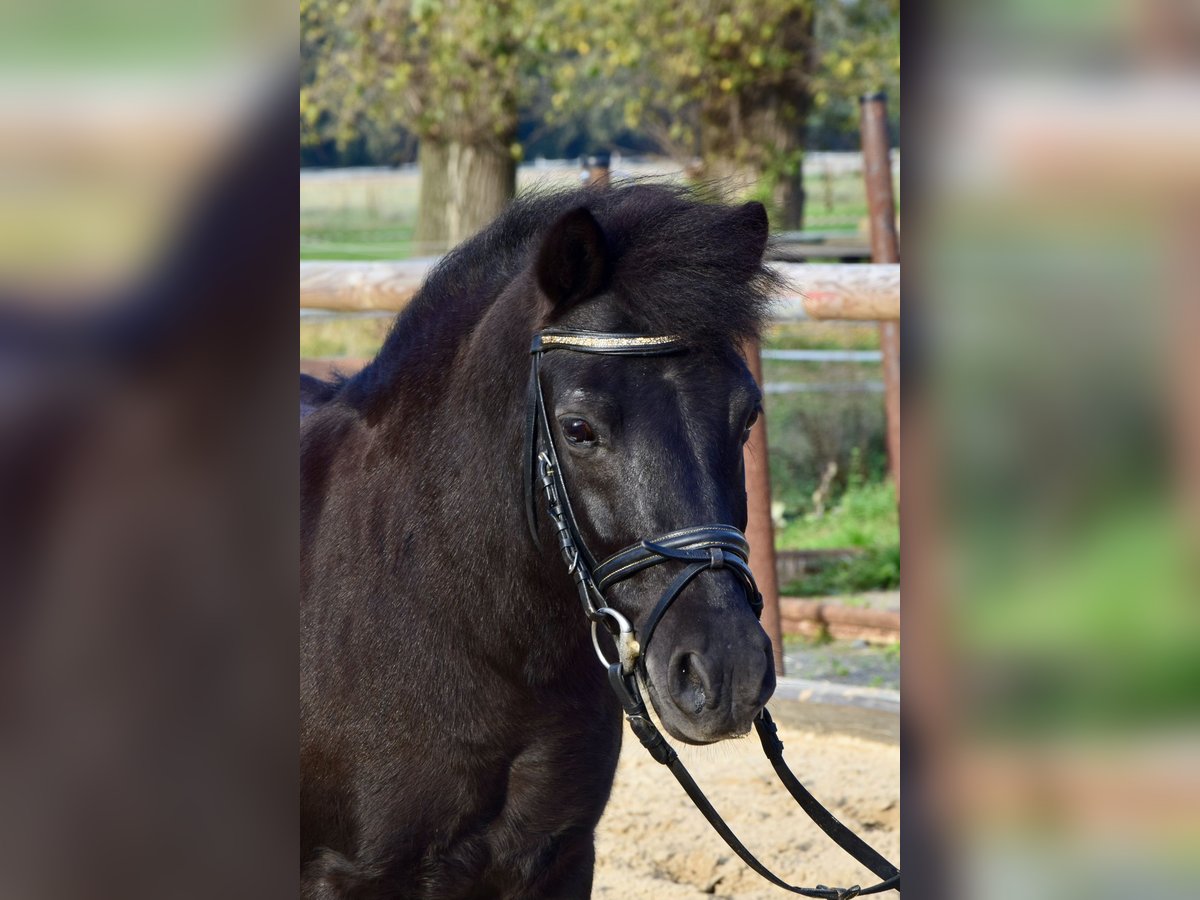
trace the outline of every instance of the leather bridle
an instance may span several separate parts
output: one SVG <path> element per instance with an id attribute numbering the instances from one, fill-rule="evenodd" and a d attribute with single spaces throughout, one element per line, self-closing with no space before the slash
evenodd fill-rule
<path id="1" fill-rule="evenodd" d="M 900 871 L 830 814 L 804 787 L 785 764 L 775 724 L 764 707 L 754 724 L 765 752 L 777 774 L 799 805 L 831 838 L 882 881 L 867 888 L 797 887 L 778 878 L 748 851 L 716 811 L 650 718 L 638 681 L 650 684 L 646 664 L 649 643 L 665 613 L 690 583 L 706 569 L 728 569 L 737 577 L 756 616 L 761 616 L 763 602 L 749 566 L 749 545 L 741 530 L 727 523 L 693 526 L 629 545 L 598 562 L 587 548 L 573 511 L 555 444 L 541 384 L 540 365 L 543 354 L 558 349 L 584 353 L 648 357 L 685 352 L 685 345 L 679 337 L 547 328 L 534 336 L 531 346 L 531 369 L 527 393 L 524 459 L 524 486 L 527 521 L 534 544 L 538 544 L 536 488 L 540 485 L 565 564 L 574 581 L 587 619 L 591 622 L 593 645 L 634 733 L 656 761 L 668 767 L 709 823 L 745 863 L 773 884 L 799 895 L 838 900 L 900 888 Z M 626 617 L 608 605 L 604 593 L 614 585 L 666 561 L 683 564 L 637 632 Z M 601 648 L 596 628 L 602 623 L 613 637 L 619 661 L 610 663 Z"/>

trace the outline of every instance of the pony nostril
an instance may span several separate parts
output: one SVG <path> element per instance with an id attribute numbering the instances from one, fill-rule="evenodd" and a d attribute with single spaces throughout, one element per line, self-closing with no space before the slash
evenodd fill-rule
<path id="1" fill-rule="evenodd" d="M 685 653 L 677 658 L 672 675 L 672 697 L 683 712 L 693 715 L 699 714 L 711 700 L 711 689 L 707 675 L 699 657 L 692 653 Z"/>

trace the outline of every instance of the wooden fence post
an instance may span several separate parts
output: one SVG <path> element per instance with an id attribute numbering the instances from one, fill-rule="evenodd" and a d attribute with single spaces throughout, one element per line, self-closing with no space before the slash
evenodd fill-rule
<path id="1" fill-rule="evenodd" d="M 873 263 L 896 263 L 900 261 L 887 127 L 886 93 L 879 93 L 861 96 L 860 105 L 864 175 L 869 211 L 869 225 Z M 884 385 L 889 468 L 899 504 L 901 495 L 900 464 L 900 326 L 898 321 L 879 321 Z"/>
<path id="2" fill-rule="evenodd" d="M 772 643 L 776 675 L 782 676 L 784 672 L 784 659 L 771 504 L 771 496 L 766 416 L 762 414 L 752 431 L 744 452 L 744 458 L 748 511 L 748 519 L 746 533 L 751 550 L 750 564 L 764 601 L 761 623 Z M 760 387 L 764 384 L 762 369 L 760 342 L 756 340 L 746 344 L 743 349 L 749 369 Z"/>
<path id="3" fill-rule="evenodd" d="M 611 159 L 610 154 L 605 151 L 588 157 L 586 161 L 586 171 L 587 177 L 586 186 L 601 189 L 607 189 L 611 183 L 610 163 Z"/>

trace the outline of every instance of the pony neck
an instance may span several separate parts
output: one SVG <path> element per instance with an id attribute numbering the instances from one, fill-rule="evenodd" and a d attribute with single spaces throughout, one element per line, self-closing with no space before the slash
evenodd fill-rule
<path id="1" fill-rule="evenodd" d="M 473 626 L 539 656 L 539 668 L 575 667 L 580 653 L 593 663 L 588 628 L 573 585 L 555 546 L 548 542 L 535 546 L 525 526 L 523 471 L 525 400 L 530 361 L 529 342 L 538 324 L 529 285 L 520 279 L 501 295 L 462 342 L 445 374 L 430 431 L 421 430 L 412 449 L 427 474 L 438 481 L 440 532 L 452 537 L 439 551 L 443 559 L 448 591 L 462 598 Z M 545 671 L 538 677 L 553 678 L 562 673 Z"/>

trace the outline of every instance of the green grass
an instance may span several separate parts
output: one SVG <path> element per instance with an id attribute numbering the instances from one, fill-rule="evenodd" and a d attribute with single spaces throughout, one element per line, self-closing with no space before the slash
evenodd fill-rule
<path id="1" fill-rule="evenodd" d="M 763 340 L 763 349 L 819 349 L 878 350 L 880 346 L 878 325 L 874 323 L 842 321 L 807 321 L 808 322 L 778 324 L 772 327 Z M 777 365 L 768 361 L 768 367 Z"/>
<path id="2" fill-rule="evenodd" d="M 835 595 L 851 595 L 868 591 L 895 590 L 899 588 L 900 562 L 898 545 L 866 550 L 862 555 L 847 561 L 841 561 L 824 564 L 782 587 L 782 593 L 789 596 L 810 597 L 821 597 Z M 851 596 L 845 605 L 857 606 L 862 604 Z"/>
<path id="3" fill-rule="evenodd" d="M 811 514 L 801 515 L 786 521 L 784 527 L 776 532 L 776 545 L 784 549 L 818 549 L 899 547 L 899 519 L 894 487 L 889 481 L 861 484 L 852 484 L 845 492 L 835 507 L 818 518 Z"/>
<path id="4" fill-rule="evenodd" d="M 390 317 L 375 318 L 333 319 L 314 321 L 301 320 L 300 333 L 300 358 L 342 357 L 365 358 L 373 357 L 380 347 L 392 322 Z"/>
<path id="5" fill-rule="evenodd" d="M 835 507 L 820 517 L 810 514 L 796 516 L 776 532 L 776 546 L 781 549 L 829 549 L 856 548 L 863 551 L 851 559 L 820 564 L 800 578 L 784 586 L 783 593 L 794 596 L 850 595 L 866 591 L 893 590 L 899 588 L 900 570 L 899 521 L 894 488 L 890 482 L 859 483 L 856 478 L 843 494 Z"/>
<path id="6" fill-rule="evenodd" d="M 300 203 L 301 219 L 300 250 L 302 260 L 393 260 L 425 255 L 413 242 L 418 196 L 418 175 L 412 170 L 352 172 L 346 175 L 301 177 Z M 808 199 L 805 226 L 808 230 L 847 233 L 858 232 L 868 214 L 862 176 L 838 175 L 828 185 L 820 173 L 808 172 L 805 181 Z M 518 173 L 519 192 L 576 184 L 576 174 L 572 167 L 540 169 L 524 166 Z M 674 165 L 667 160 L 633 167 L 633 175 L 673 178 Z"/>
<path id="7" fill-rule="evenodd" d="M 389 215 L 385 216 L 365 210 L 354 211 L 318 209 L 302 212 L 300 235 L 301 260 L 354 260 L 367 261 L 408 258 L 414 255 L 413 235 L 415 227 L 415 208 L 411 216 L 400 218 Z"/>

